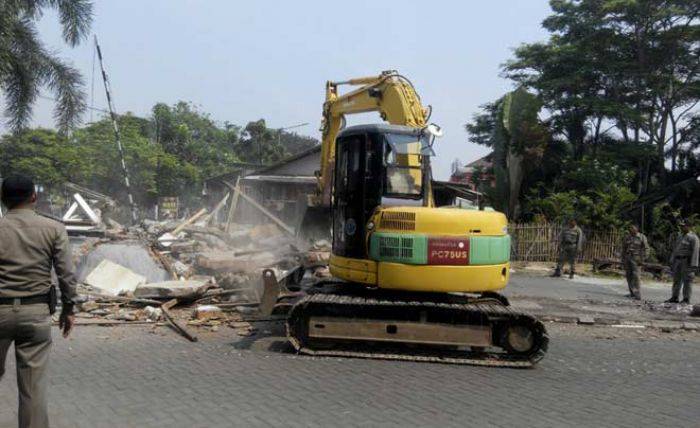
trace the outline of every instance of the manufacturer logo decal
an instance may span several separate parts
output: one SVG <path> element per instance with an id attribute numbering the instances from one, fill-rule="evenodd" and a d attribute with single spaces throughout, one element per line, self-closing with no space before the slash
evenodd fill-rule
<path id="1" fill-rule="evenodd" d="M 428 238 L 428 264 L 443 265 L 465 265 L 469 264 L 469 240 L 466 238 Z"/>
<path id="2" fill-rule="evenodd" d="M 351 218 L 346 221 L 345 228 L 345 233 L 350 236 L 352 236 L 356 233 L 357 227 L 355 220 Z"/>

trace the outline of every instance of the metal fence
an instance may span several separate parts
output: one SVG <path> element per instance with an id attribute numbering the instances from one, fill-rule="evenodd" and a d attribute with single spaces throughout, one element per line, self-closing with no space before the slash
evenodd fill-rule
<path id="1" fill-rule="evenodd" d="M 515 261 L 536 261 L 549 262 L 558 260 L 559 250 L 559 239 L 562 225 L 545 223 L 528 223 L 524 224 L 510 224 L 509 229 L 512 238 L 511 259 Z M 596 259 L 615 258 L 620 249 L 622 234 L 615 230 L 597 230 L 583 229 L 585 238 L 582 252 L 579 255 L 578 261 L 591 263 Z"/>

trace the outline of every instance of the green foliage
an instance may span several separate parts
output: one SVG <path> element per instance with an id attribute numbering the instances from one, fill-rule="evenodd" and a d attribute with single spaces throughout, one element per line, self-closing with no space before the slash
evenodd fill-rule
<path id="1" fill-rule="evenodd" d="M 254 164 L 273 164 L 291 155 L 300 153 L 313 147 L 319 143 L 315 138 L 301 136 L 295 133 L 291 133 L 280 130 L 268 128 L 264 119 L 260 119 L 257 121 L 249 122 L 243 130 L 239 142 L 235 147 L 235 151 L 239 158 L 246 162 Z"/>
<path id="2" fill-rule="evenodd" d="M 11 127 L 16 131 L 25 126 L 31 117 L 32 107 L 42 87 L 50 90 L 57 99 L 54 116 L 59 126 L 64 129 L 74 126 L 85 107 L 82 78 L 77 70 L 62 60 L 51 50 L 45 47 L 39 37 L 37 23 L 47 8 L 56 9 L 63 32 L 64 41 L 71 46 L 76 46 L 89 32 L 92 19 L 92 2 L 85 0 L 64 0 L 60 1 L 42 0 L 0 0 L 0 91 L 5 99 L 5 114 Z"/>
<path id="3" fill-rule="evenodd" d="M 700 60 L 697 46 L 700 42 L 700 3 L 695 0 L 551 0 L 553 14 L 544 20 L 543 27 L 550 32 L 549 40 L 543 43 L 525 44 L 516 49 L 514 58 L 504 65 L 504 75 L 537 91 L 551 115 L 552 127 L 572 143 L 576 157 L 580 157 L 599 143 L 605 132 L 613 130 L 627 142 L 650 143 L 656 145 L 655 172 L 664 185 L 666 155 L 676 158 L 679 146 L 687 142 L 688 133 L 684 131 L 692 114 L 692 107 L 700 97 Z M 665 149 L 670 143 L 674 149 L 667 154 Z"/>
<path id="4" fill-rule="evenodd" d="M 595 228 L 621 228 L 627 223 L 621 213 L 622 208 L 635 199 L 635 195 L 626 187 L 615 182 L 602 189 L 591 190 L 585 193 L 574 190 L 550 193 L 544 199 L 534 192 L 526 200 L 527 209 L 532 216 L 542 216 L 551 222 L 563 222 L 570 218 L 574 218 L 583 226 L 589 226 Z"/>
<path id="5" fill-rule="evenodd" d="M 582 192 L 599 191 L 605 190 L 611 183 L 629 188 L 632 179 L 633 173 L 620 167 L 617 163 L 604 161 L 590 156 L 587 156 L 580 160 L 570 159 L 564 162 L 558 181 L 558 187 L 564 189 L 569 189 Z"/>
<path id="6" fill-rule="evenodd" d="M 180 102 L 171 107 L 161 103 L 155 105 L 152 110 L 152 118 L 149 124 L 149 129 L 153 129 L 152 136 L 155 142 L 161 145 L 164 151 L 185 163 L 196 167 L 200 176 L 204 178 L 220 174 L 225 171 L 232 169 L 239 160 L 235 153 L 235 147 L 238 141 L 239 128 L 226 124 L 223 128 L 217 126 L 208 114 L 201 112 L 190 103 Z M 151 132 L 145 131 L 144 135 L 151 136 Z"/>
<path id="7" fill-rule="evenodd" d="M 205 179 L 240 168 L 240 161 L 253 160 L 254 156 L 244 159 L 239 158 L 238 153 L 251 152 L 257 141 L 267 142 L 263 152 L 265 162 L 276 162 L 285 156 L 315 145 L 317 140 L 286 133 L 278 135 L 278 131 L 266 128 L 264 120 L 252 122 L 242 131 L 239 127 L 226 123 L 221 128 L 207 115 L 188 103 L 181 102 L 171 106 L 160 103 L 154 106 L 152 118 L 141 118 L 128 114 L 119 116 L 118 122 L 134 195 L 138 204 L 150 207 L 159 196 L 179 196 L 184 204 L 197 200 Z M 0 138 L 0 174 L 22 173 L 34 177 L 36 181 L 47 187 L 57 186 L 68 180 L 125 201 L 123 178 L 111 120 L 105 118 L 76 130 L 70 137 L 47 129 L 27 130 Z"/>
<path id="8" fill-rule="evenodd" d="M 67 180 L 81 180 L 84 169 L 84 160 L 78 147 L 53 131 L 45 129 L 37 129 L 14 135 L 5 135 L 0 140 L 0 171 L 10 172 L 27 175 L 35 178 L 36 181 L 48 186 L 59 184 Z"/>
<path id="9" fill-rule="evenodd" d="M 162 145 L 153 143 L 146 135 L 150 127 L 148 120 L 128 115 L 119 117 L 119 123 L 127 164 L 129 168 L 133 190 L 138 203 L 151 204 L 157 196 L 174 195 L 188 196 L 191 185 L 199 179 L 198 170 L 185 160 L 179 158 L 174 154 L 168 153 Z M 75 132 L 73 138 L 83 157 L 88 160 L 87 164 L 88 168 L 83 180 L 78 183 L 110 195 L 123 195 L 124 187 L 118 151 L 114 139 L 111 120 L 103 119 Z"/>
<path id="10" fill-rule="evenodd" d="M 267 128 L 264 118 L 257 121 L 249 122 L 243 130 L 242 136 L 240 141 L 236 148 L 236 152 L 241 159 L 249 163 L 262 165 L 276 162 L 285 157 L 286 153 L 283 146 L 278 141 L 276 131 Z"/>
<path id="11" fill-rule="evenodd" d="M 582 223 L 598 227 L 623 224 L 626 220 L 652 227 L 651 205 L 640 211 L 634 203 L 639 197 L 656 204 L 656 195 L 671 189 L 665 199 L 686 214 L 697 212 L 700 188 L 679 190 L 669 185 L 696 177 L 700 172 L 700 119 L 694 106 L 700 101 L 700 5 L 697 0 L 550 0 L 552 14 L 544 20 L 543 27 L 550 33 L 547 41 L 520 45 L 503 67 L 503 75 L 520 87 L 533 91 L 544 107 L 546 122 L 522 121 L 546 128 L 544 144 L 533 144 L 543 153 L 534 153 L 535 162 L 523 157 L 525 168 L 520 195 L 525 209 L 514 216 L 522 219 L 543 218 L 558 221 L 570 216 L 577 216 Z M 513 216 L 513 202 L 506 206 L 507 193 L 502 190 L 509 179 L 522 173 L 513 150 L 503 150 L 506 134 L 500 126 L 499 111 L 503 111 L 506 97 L 487 104 L 466 126 L 470 142 L 493 147 L 496 189 L 486 189 L 494 205 Z M 519 140 L 531 144 L 538 139 L 533 134 Z"/>

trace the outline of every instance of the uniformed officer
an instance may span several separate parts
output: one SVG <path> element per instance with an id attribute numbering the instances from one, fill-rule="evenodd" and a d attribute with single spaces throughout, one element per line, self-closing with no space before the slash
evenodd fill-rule
<path id="1" fill-rule="evenodd" d="M 34 211 L 36 196 L 33 182 L 26 177 L 15 176 L 4 179 L 1 188 L 1 200 L 9 211 L 0 220 L 0 380 L 4 374 L 6 354 L 10 346 L 14 341 L 19 398 L 18 418 L 20 427 L 48 427 L 47 400 L 47 364 L 52 341 L 50 307 L 54 306 L 56 293 L 52 285 L 51 270 L 55 270 L 61 292 L 62 308 L 59 324 L 65 338 L 69 336 L 73 325 L 73 307 L 76 294 L 67 234 L 63 225 L 38 215 Z"/>
<path id="2" fill-rule="evenodd" d="M 578 227 L 575 219 L 570 219 L 567 226 L 561 232 L 559 240 L 559 257 L 556 269 L 552 276 L 557 277 L 561 276 L 563 264 L 566 260 L 570 265 L 570 278 L 574 278 L 575 268 L 575 262 L 578 255 L 582 248 L 584 237 L 582 230 Z"/>
<path id="3" fill-rule="evenodd" d="M 684 221 L 680 223 L 682 233 L 675 243 L 670 262 L 673 272 L 673 278 L 672 297 L 665 303 L 678 303 L 680 294 L 682 287 L 683 295 L 683 299 L 681 303 L 689 304 L 691 298 L 693 275 L 698 270 L 700 247 L 700 238 L 691 230 L 689 221 Z"/>
<path id="4" fill-rule="evenodd" d="M 649 255 L 649 247 L 647 239 L 638 229 L 635 225 L 630 225 L 628 229 L 628 234 L 623 240 L 621 253 L 622 257 L 622 261 L 625 269 L 628 286 L 630 293 L 630 297 L 641 300 L 640 279 L 640 266 Z"/>

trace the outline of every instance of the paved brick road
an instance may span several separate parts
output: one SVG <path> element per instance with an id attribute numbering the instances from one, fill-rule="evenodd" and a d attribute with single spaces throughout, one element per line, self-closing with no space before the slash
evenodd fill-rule
<path id="1" fill-rule="evenodd" d="M 54 427 L 154 427 L 267 426 L 609 426 L 698 426 L 700 422 L 700 335 L 696 333 L 673 334 L 649 333 L 592 327 L 575 327 L 551 324 L 552 350 L 537 370 L 522 370 L 347 359 L 312 359 L 268 350 L 275 337 L 262 338 L 248 347 L 247 342 L 235 342 L 227 328 L 193 345 L 163 327 L 154 332 L 142 327 L 80 327 L 72 341 L 56 338 L 51 370 L 51 415 Z M 14 426 L 16 397 L 12 358 L 8 358 L 9 374 L 0 384 L 0 427 Z"/>

